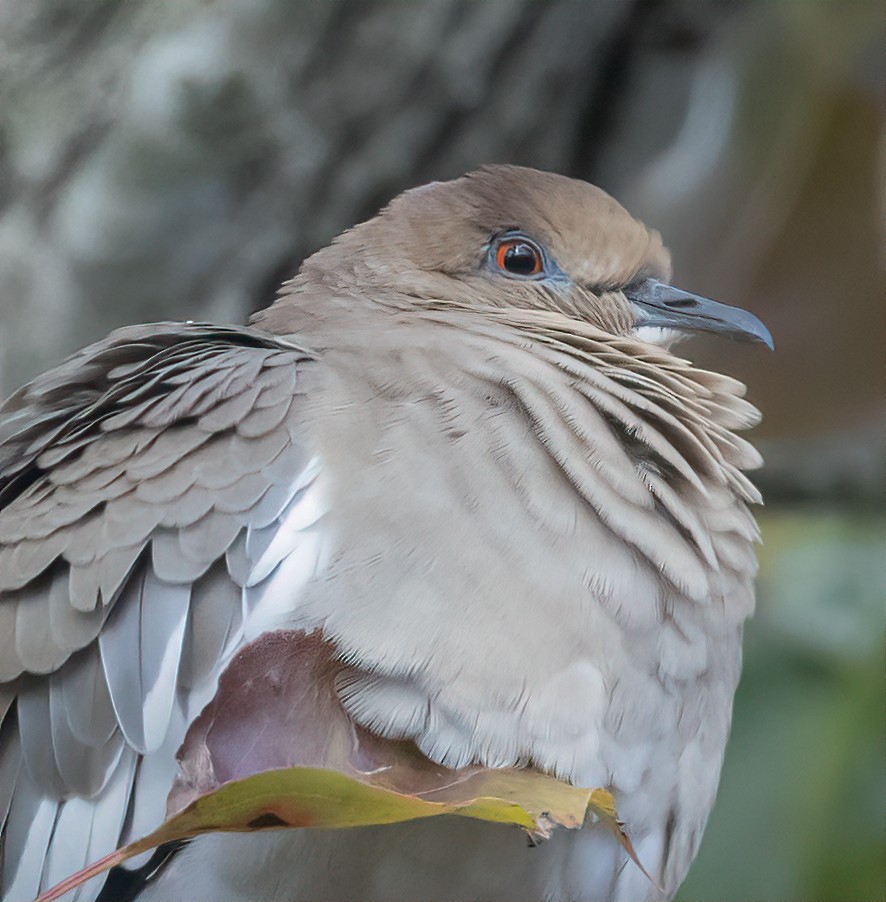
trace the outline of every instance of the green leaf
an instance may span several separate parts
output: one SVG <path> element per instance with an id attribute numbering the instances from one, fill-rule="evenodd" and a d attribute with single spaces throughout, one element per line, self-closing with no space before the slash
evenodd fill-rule
<path id="1" fill-rule="evenodd" d="M 372 785 L 335 771 L 320 768 L 296 767 L 269 771 L 227 783 L 207 795 L 199 797 L 149 835 L 118 850 L 76 874 L 41 895 L 37 902 L 50 902 L 89 879 L 141 853 L 168 842 L 189 838 L 205 833 L 223 831 L 251 832 L 269 829 L 321 827 L 342 828 L 387 824 L 445 815 L 463 816 L 494 823 L 519 826 L 537 838 L 547 838 L 556 826 L 574 829 L 581 827 L 588 817 L 610 828 L 638 865 L 632 846 L 616 818 L 614 801 L 608 791 L 579 788 L 530 770 L 478 770 L 453 785 L 421 795 L 407 795 Z"/>
<path id="2" fill-rule="evenodd" d="M 264 635 L 237 654 L 221 678 L 215 698 L 192 724 L 179 753 L 181 771 L 170 793 L 168 818 L 156 831 L 114 852 L 44 893 L 37 902 L 48 902 L 125 860 L 165 843 L 219 831 L 249 832 L 289 828 L 346 828 L 389 824 L 446 815 L 520 827 L 536 839 L 546 839 L 555 828 L 578 829 L 590 821 L 611 831 L 647 877 L 617 817 L 614 799 L 607 790 L 577 787 L 531 769 L 444 768 L 424 757 L 412 743 L 381 738 L 355 724 L 343 709 L 334 686 L 343 669 L 333 646 L 316 633 L 282 631 Z"/>

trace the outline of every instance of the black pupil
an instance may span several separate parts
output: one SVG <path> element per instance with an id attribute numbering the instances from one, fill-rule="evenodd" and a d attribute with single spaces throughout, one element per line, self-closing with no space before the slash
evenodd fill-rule
<path id="1" fill-rule="evenodd" d="M 537 251 L 530 245 L 523 242 L 511 244 L 505 251 L 503 261 L 505 269 L 511 273 L 524 276 L 535 274 L 537 265 Z"/>

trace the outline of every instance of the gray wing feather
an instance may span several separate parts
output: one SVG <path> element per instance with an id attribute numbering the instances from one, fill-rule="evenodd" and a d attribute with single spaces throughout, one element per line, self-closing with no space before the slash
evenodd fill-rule
<path id="1" fill-rule="evenodd" d="M 292 405 L 299 394 L 298 374 L 313 358 L 287 341 L 251 330 L 198 325 L 160 324 L 119 331 L 17 392 L 0 411 L 0 819 L 4 860 L 0 882 L 4 898 L 29 898 L 125 841 L 152 830 L 164 816 L 166 795 L 175 773 L 175 753 L 189 722 L 211 698 L 219 672 L 249 631 L 261 631 L 260 618 L 292 607 L 299 586 L 319 568 L 323 549 L 315 525 L 324 508 L 316 499 L 318 468 L 298 440 Z M 73 897 L 93 900 L 103 882 L 93 879 Z"/>
<path id="2" fill-rule="evenodd" d="M 167 582 L 176 584 L 191 583 L 200 578 L 209 566 L 209 562 L 199 561 L 185 554 L 180 540 L 181 531 L 173 529 L 159 528 L 151 537 L 151 565 L 154 573 L 161 579 Z"/>
<path id="3" fill-rule="evenodd" d="M 176 681 L 190 598 L 190 584 L 176 585 L 158 577 L 152 566 L 146 565 L 131 577 L 99 637 L 99 646 L 105 678 L 119 725 L 128 744 L 141 754 L 158 748 L 166 734 L 175 694 Z"/>
<path id="4" fill-rule="evenodd" d="M 28 675 L 22 677 L 17 702 L 18 723 L 25 766 L 31 780 L 40 791 L 60 797 L 66 793 L 66 786 L 57 768 L 51 738 L 51 720 L 49 698 L 49 681 Z"/>
<path id="5" fill-rule="evenodd" d="M 51 575 L 42 575 L 35 582 L 19 591 L 17 595 L 15 634 L 17 655 L 20 661 L 28 661 L 30 670 L 35 673 L 48 673 L 59 667 L 70 653 L 64 646 L 60 646 L 53 640 L 51 616 L 47 616 L 46 606 L 41 600 L 47 596 L 50 600 L 50 611 L 52 607 L 52 594 L 55 582 Z"/>
<path id="6" fill-rule="evenodd" d="M 95 605 L 90 611 L 81 611 L 74 607 L 70 599 L 68 576 L 63 567 L 55 566 L 52 573 L 52 581 L 48 591 L 49 627 L 51 642 L 67 658 L 75 651 L 84 647 L 94 638 L 99 631 L 110 610 L 108 606 L 101 604 Z M 97 578 L 100 589 L 102 584 L 102 571 L 98 569 Z"/>
<path id="7" fill-rule="evenodd" d="M 65 666 L 50 677 L 52 692 L 60 694 L 60 704 L 65 710 L 72 735 L 82 742 L 95 748 L 107 742 L 118 728 L 116 718 L 107 684 L 104 678 L 101 660 L 97 644 L 93 643 L 71 657 Z"/>
<path id="8" fill-rule="evenodd" d="M 260 537 L 257 531 L 251 531 L 246 540 L 246 546 L 255 562 L 247 577 L 246 588 L 252 587 L 262 582 L 288 557 L 300 546 L 305 531 L 316 523 L 325 513 L 322 493 L 310 491 L 315 488 L 320 466 L 314 460 L 303 473 L 294 496 L 283 512 L 278 524 L 271 530 L 260 530 L 264 534 Z"/>
<path id="9" fill-rule="evenodd" d="M 85 741 L 74 733 L 71 717 L 65 707 L 66 695 L 62 690 L 63 679 L 50 680 L 49 707 L 51 730 L 51 745 L 57 770 L 68 792 L 90 799 L 99 794 L 110 779 L 123 752 L 125 744 L 121 733 L 116 728 L 103 740 L 97 736 L 98 741 Z"/>
<path id="10" fill-rule="evenodd" d="M 47 796 L 28 778 L 17 780 L 7 821 L 4 829 L 2 886 L 3 898 L 9 900 L 31 900 L 39 894 L 44 867 L 59 808 L 61 804 L 55 797 Z"/>
<path id="11" fill-rule="evenodd" d="M 242 623 L 241 590 L 229 574 L 224 560 L 219 560 L 193 585 L 189 610 L 189 622 L 182 651 L 178 683 L 184 690 L 196 687 L 209 677 L 240 628 Z"/>
<path id="12" fill-rule="evenodd" d="M 4 717 L 0 724 L 0 832 L 5 825 L 18 775 L 21 762 L 21 745 L 15 715 Z M 5 693 L 7 705 L 15 699 L 12 693 Z"/>
<path id="13" fill-rule="evenodd" d="M 214 509 L 194 524 L 180 529 L 177 534 L 178 555 L 193 564 L 197 570 L 197 576 L 202 576 L 212 562 L 223 556 L 243 528 L 239 519 L 225 515 L 229 513 L 242 513 L 255 505 L 246 504 L 242 510 L 224 511 L 217 503 Z M 268 487 L 264 486 L 262 490 L 266 491 Z"/>
<path id="14" fill-rule="evenodd" d="M 88 851 L 99 808 L 91 800 L 72 798 L 61 804 L 55 826 L 55 833 L 67 837 L 64 843 L 55 842 L 50 844 L 44 866 L 42 881 L 47 885 L 51 886 L 88 865 Z"/>
<path id="15" fill-rule="evenodd" d="M 173 709 L 170 729 L 160 749 L 156 753 L 138 758 L 136 772 L 128 802 L 125 825 L 119 837 L 119 843 L 127 843 L 144 836 L 161 823 L 165 816 L 167 795 L 177 772 L 175 754 L 187 729 L 188 716 L 179 706 Z M 139 868 L 152 854 L 147 852 L 130 860 L 129 865 Z"/>
<path id="16" fill-rule="evenodd" d="M 23 665 L 18 656 L 15 639 L 16 629 L 16 606 L 0 604 L 0 681 L 12 680 L 22 672 Z"/>
<path id="17" fill-rule="evenodd" d="M 136 773 L 137 757 L 133 751 L 126 748 L 111 779 L 100 796 L 94 800 L 89 800 L 93 806 L 92 829 L 84 863 L 91 863 L 97 860 L 118 844 L 123 830 Z M 90 880 L 80 888 L 74 899 L 92 900 L 97 896 L 104 882 L 103 876 Z M 43 886 L 48 887 L 54 885 L 44 878 Z"/>
<path id="18" fill-rule="evenodd" d="M 60 804 L 53 832 L 53 839 L 63 836 L 64 842 L 52 841 L 49 846 L 40 881 L 41 890 L 50 887 L 96 860 L 117 843 L 123 827 L 135 774 L 136 756 L 127 748 L 103 792 L 96 798 L 69 798 Z M 66 898 L 73 902 L 96 899 L 105 879 L 101 875 L 86 882 Z"/>

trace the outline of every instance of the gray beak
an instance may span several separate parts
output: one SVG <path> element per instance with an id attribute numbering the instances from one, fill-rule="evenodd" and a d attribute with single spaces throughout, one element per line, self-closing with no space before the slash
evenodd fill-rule
<path id="1" fill-rule="evenodd" d="M 634 304 L 638 314 L 636 326 L 650 326 L 687 331 L 707 331 L 735 339 L 762 343 L 774 350 L 773 339 L 768 329 L 757 317 L 745 310 L 723 304 L 686 292 L 654 279 L 649 278 L 623 289 L 625 296 Z"/>

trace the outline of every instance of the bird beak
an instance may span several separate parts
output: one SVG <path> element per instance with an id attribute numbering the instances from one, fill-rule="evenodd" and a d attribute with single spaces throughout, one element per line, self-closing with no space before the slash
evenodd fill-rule
<path id="1" fill-rule="evenodd" d="M 707 331 L 735 339 L 762 343 L 774 350 L 773 339 L 768 329 L 757 317 L 745 310 L 716 302 L 681 290 L 651 278 L 647 278 L 624 289 L 624 296 L 633 303 L 638 314 L 636 326 L 648 326 L 689 331 Z"/>

